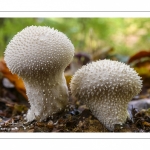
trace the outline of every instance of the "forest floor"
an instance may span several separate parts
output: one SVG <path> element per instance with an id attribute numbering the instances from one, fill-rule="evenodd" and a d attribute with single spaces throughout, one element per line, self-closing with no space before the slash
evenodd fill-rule
<path id="1" fill-rule="evenodd" d="M 35 121 L 29 122 L 25 121 L 26 114 L 30 106 L 27 99 L 23 82 L 18 76 L 11 74 L 4 61 L 0 61 L 0 132 L 111 132 L 102 125 L 98 119 L 94 117 L 89 109 L 84 105 L 80 101 L 76 100 L 70 96 L 69 100 L 69 104 L 67 108 L 64 112 L 54 115 L 53 118 L 47 118 L 47 120 L 40 122 Z M 130 120 L 129 117 L 123 125 L 115 125 L 113 132 L 150 132 L 150 78 L 149 73 L 150 69 L 150 60 L 144 59 L 146 61 L 138 61 L 136 65 L 133 66 L 142 74 L 144 69 L 145 73 L 142 77 L 143 81 L 143 87 L 141 93 L 133 98 L 129 103 L 127 108 L 130 115 Z M 75 55 L 77 61 L 73 61 L 68 70 L 70 71 L 72 65 L 74 69 L 76 66 L 80 67 L 91 61 L 89 56 L 87 54 L 79 53 Z M 145 58 L 150 55 L 150 51 L 141 51 L 130 58 L 128 62 L 129 63 Z M 66 76 L 67 85 L 69 85 L 71 75 Z M 11 82 L 6 81 L 9 79 Z M 15 83 L 13 85 L 10 83 Z"/>
<path id="2" fill-rule="evenodd" d="M 42 122 L 33 121 L 28 123 L 25 119 L 26 114 L 29 107 L 30 107 L 28 101 L 14 88 L 8 88 L 4 87 L 3 82 L 3 78 L 1 75 L 0 80 L 0 132 L 110 132 L 110 131 L 105 128 L 92 114 L 88 108 L 87 109 L 85 105 L 80 104 L 80 102 L 73 103 L 71 99 L 70 100 L 68 108 L 63 113 L 57 114 L 54 115 L 53 118 L 49 118 L 46 120 Z M 140 107 L 142 106 L 144 108 L 139 111 L 136 110 L 138 109 L 133 108 L 130 110 L 132 114 L 132 118 L 127 120 L 123 125 L 115 125 L 115 129 L 111 132 L 150 132 L 150 111 L 149 106 L 148 104 L 145 108 L 145 104 L 142 103 Z M 131 101 L 137 101 L 135 102 L 143 101 L 141 100 L 146 99 L 150 102 L 149 95 L 149 88 L 146 88 L 142 90 L 141 94 Z"/>

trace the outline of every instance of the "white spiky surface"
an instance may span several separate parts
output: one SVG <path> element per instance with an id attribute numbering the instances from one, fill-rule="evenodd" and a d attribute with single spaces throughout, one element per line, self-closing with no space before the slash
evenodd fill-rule
<path id="1" fill-rule="evenodd" d="M 5 52 L 4 59 L 7 65 L 11 72 L 19 75 L 23 79 L 26 89 L 26 91 L 31 107 L 27 115 L 27 121 L 31 121 L 35 119 L 43 120 L 55 113 L 63 109 L 66 105 L 68 101 L 68 90 L 65 79 L 64 74 L 64 70 L 71 61 L 74 55 L 74 47 L 70 40 L 68 39 L 66 35 L 52 28 L 43 26 L 31 26 L 27 27 L 20 32 L 16 34 L 7 46 Z"/>
<path id="2" fill-rule="evenodd" d="M 106 60 L 100 60 L 96 62 L 93 62 L 84 66 L 76 72 L 72 78 L 70 85 L 71 90 L 72 94 L 80 100 L 89 107 L 89 108 L 95 117 L 97 117 L 99 121 L 105 125 L 108 129 L 112 131 L 114 129 L 114 125 L 117 124 L 122 124 L 126 121 L 128 114 L 127 109 L 127 105 L 130 100 L 141 91 L 142 85 L 141 77 L 139 77 L 135 70 L 131 68 L 127 65 L 123 63 L 116 61 L 108 60 L 104 59 Z"/>

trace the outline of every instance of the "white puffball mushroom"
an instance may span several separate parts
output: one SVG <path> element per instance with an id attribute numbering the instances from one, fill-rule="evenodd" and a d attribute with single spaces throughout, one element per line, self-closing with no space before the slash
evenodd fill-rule
<path id="1" fill-rule="evenodd" d="M 116 61 L 108 60 L 104 59 L 106 60 L 98 60 L 100 61 L 90 63 L 85 66 L 84 66 L 75 73 L 71 80 L 70 86 L 72 94 L 80 100 L 89 107 L 89 108 L 95 117 L 102 123 L 106 126 L 106 128 L 112 131 L 114 130 L 114 125 L 117 124 L 123 124 L 126 120 L 128 116 L 127 107 L 130 100 L 141 91 L 142 85 L 141 77 L 139 77 L 137 73 L 129 66 L 123 63 Z"/>
<path id="2" fill-rule="evenodd" d="M 68 89 L 64 75 L 64 71 L 65 69 L 71 61 L 74 55 L 74 47 L 70 40 L 68 39 L 66 35 L 52 28 L 44 26 L 30 26 L 25 28 L 20 32 L 16 34 L 7 46 L 5 52 L 4 59 L 7 65 L 11 72 L 19 75 L 23 80 L 25 85 L 26 91 L 31 107 L 28 111 L 27 116 L 27 121 L 31 121 L 36 119 L 41 121 L 54 114 L 62 110 L 66 107 L 68 100 Z"/>

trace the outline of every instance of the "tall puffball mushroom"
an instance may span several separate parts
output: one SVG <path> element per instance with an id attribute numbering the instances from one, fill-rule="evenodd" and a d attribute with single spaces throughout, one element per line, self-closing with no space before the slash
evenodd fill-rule
<path id="1" fill-rule="evenodd" d="M 133 97 L 134 96 L 140 92 L 142 85 L 141 77 L 139 77 L 137 73 L 131 68 L 127 65 L 123 63 L 117 61 L 105 60 L 100 60 L 96 62 L 89 63 L 88 65 L 84 66 L 75 73 L 71 81 L 70 86 L 72 94 L 79 99 L 85 104 L 87 105 L 95 117 L 97 117 L 99 121 L 105 125 L 109 130 L 113 131 L 115 123 L 116 124 L 123 124 L 126 120 L 128 116 L 127 107 L 128 103 Z"/>
<path id="2" fill-rule="evenodd" d="M 31 107 L 28 111 L 27 116 L 27 120 L 30 121 L 36 119 L 41 121 L 54 114 L 64 109 L 67 104 L 68 100 L 68 90 L 65 79 L 64 74 L 64 70 L 71 61 L 74 55 L 74 47 L 70 40 L 62 33 L 49 27 L 41 26 L 31 26 L 27 27 L 20 32 L 15 35 L 6 48 L 5 53 L 4 59 L 7 65 L 11 72 L 19 75 L 23 79 L 26 89 L 26 91 Z"/>

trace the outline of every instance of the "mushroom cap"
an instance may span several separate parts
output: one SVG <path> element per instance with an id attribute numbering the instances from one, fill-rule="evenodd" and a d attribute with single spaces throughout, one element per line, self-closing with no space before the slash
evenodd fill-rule
<path id="1" fill-rule="evenodd" d="M 70 40 L 68 39 L 66 35 L 52 28 L 44 26 L 29 26 L 24 29 L 20 32 L 16 34 L 7 46 L 6 50 L 5 51 L 5 56 L 4 58 L 6 62 L 8 67 L 11 71 L 13 73 L 15 73 L 22 77 L 28 75 L 29 71 L 34 78 L 34 74 L 40 72 L 40 73 L 44 72 L 45 75 L 49 75 L 50 72 L 55 73 L 60 70 L 64 70 L 71 61 L 73 57 L 74 53 L 74 47 Z"/>
<path id="2" fill-rule="evenodd" d="M 104 59 L 106 60 L 98 60 L 100 61 L 90 63 L 85 66 L 84 66 L 75 73 L 71 81 L 70 86 L 72 94 L 80 100 L 89 107 L 89 108 L 95 116 L 96 117 L 104 124 L 105 124 L 108 129 L 112 130 L 115 123 L 116 124 L 120 124 L 124 122 L 126 120 L 127 116 L 127 105 L 130 100 L 137 94 L 141 91 L 142 84 L 141 77 L 139 77 L 135 70 L 131 68 L 127 65 L 123 63 L 116 61 L 108 60 Z"/>
<path id="3" fill-rule="evenodd" d="M 100 61 L 90 63 L 78 70 L 73 77 L 70 84 L 71 90 L 74 95 L 80 96 L 82 95 L 86 97 L 87 95 L 83 93 L 86 93 L 92 96 L 92 94 L 94 95 L 98 95 L 98 94 L 102 95 L 103 92 L 106 93 L 106 92 L 112 94 L 110 95 L 120 94 L 122 93 L 123 95 L 126 94 L 132 97 L 140 92 L 142 85 L 141 77 L 139 77 L 136 71 L 132 68 L 131 68 L 127 65 L 121 62 L 109 60 L 104 59 L 106 60 L 98 60 Z"/>

